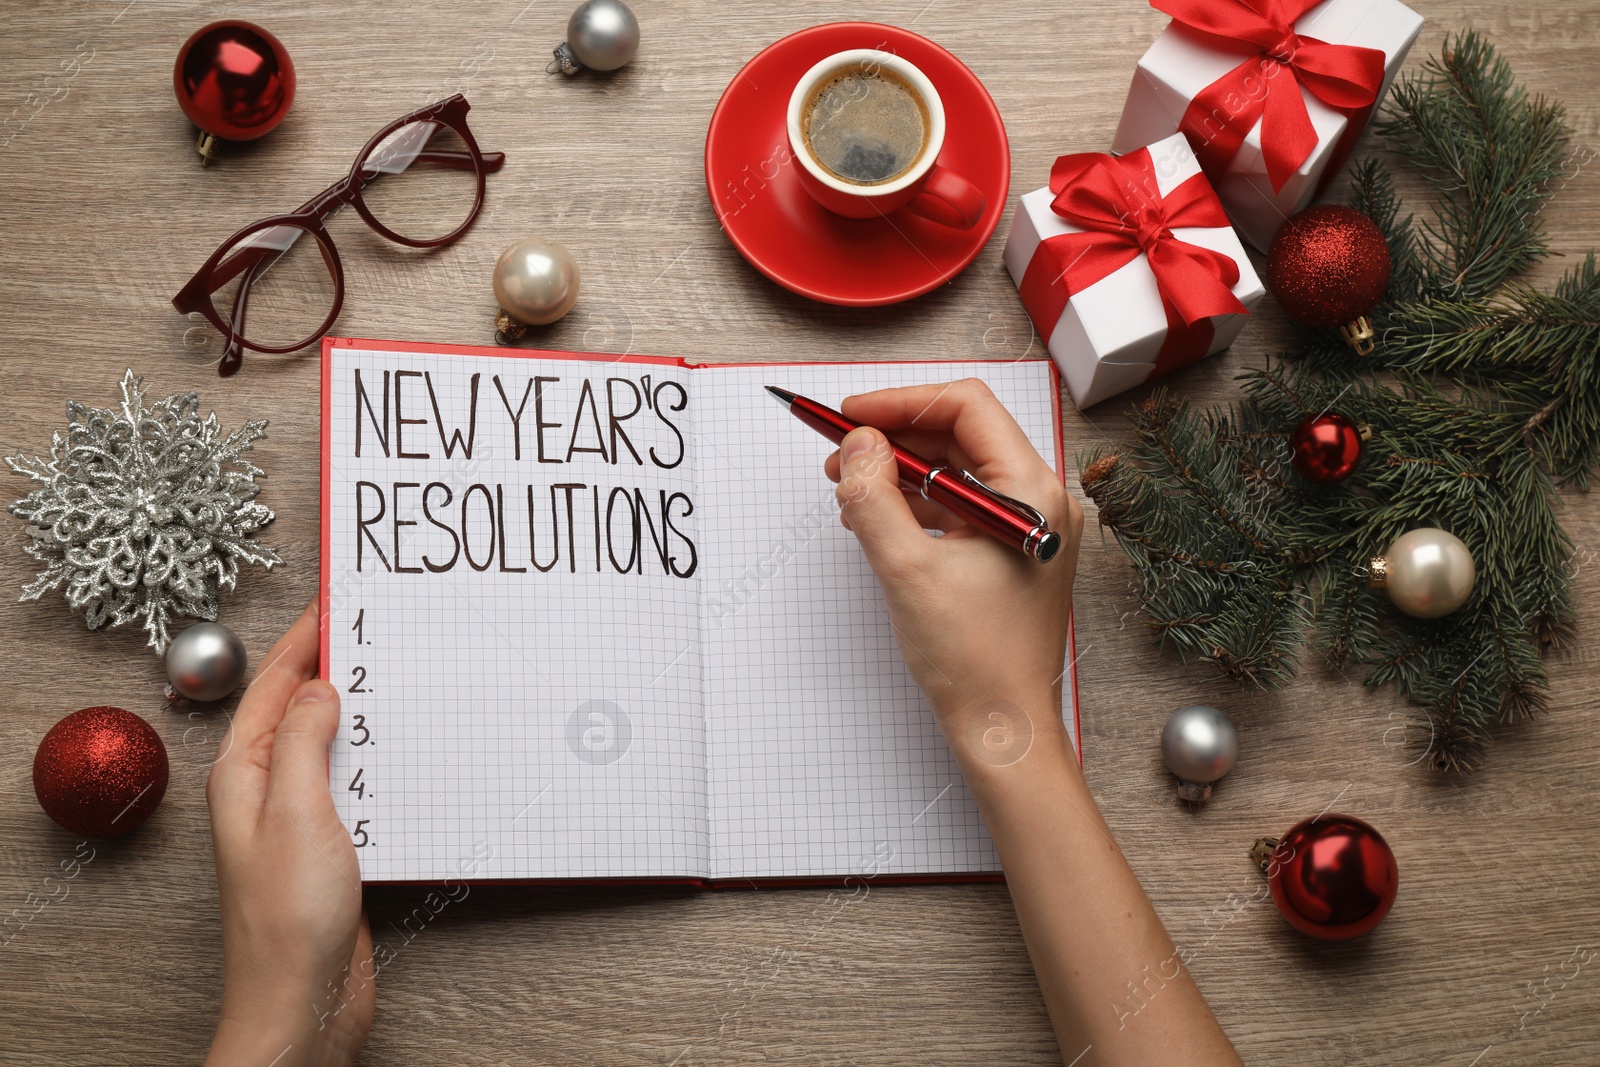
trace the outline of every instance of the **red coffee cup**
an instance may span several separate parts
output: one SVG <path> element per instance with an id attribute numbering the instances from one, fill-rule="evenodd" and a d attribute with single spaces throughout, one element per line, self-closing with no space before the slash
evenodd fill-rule
<path id="1" fill-rule="evenodd" d="M 936 162 L 947 130 L 945 112 L 937 90 L 920 69 L 895 54 L 875 49 L 856 49 L 836 53 L 816 63 L 797 83 L 791 95 L 786 116 L 790 150 L 801 165 L 798 172 L 802 185 L 821 206 L 841 216 L 863 219 L 881 217 L 901 208 L 944 225 L 965 230 L 978 224 L 988 205 L 982 192 L 967 179 Z M 882 68 L 896 75 L 920 97 L 928 118 L 926 143 L 911 168 L 883 183 L 855 183 L 834 175 L 815 158 L 802 132 L 803 112 L 817 87 L 826 79 L 850 69 Z"/>

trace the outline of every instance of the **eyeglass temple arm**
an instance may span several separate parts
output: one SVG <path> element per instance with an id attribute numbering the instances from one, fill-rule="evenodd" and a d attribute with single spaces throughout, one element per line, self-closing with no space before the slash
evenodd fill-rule
<path id="1" fill-rule="evenodd" d="M 430 163 L 454 169 L 465 170 L 476 169 L 471 152 L 448 150 L 425 150 L 418 153 L 411 161 L 410 165 L 420 162 Z M 504 166 L 505 154 L 498 152 L 480 153 L 487 174 L 496 172 Z"/>
<path id="2" fill-rule="evenodd" d="M 468 152 L 447 150 L 434 151 L 427 150 L 419 153 L 413 162 L 426 162 L 448 167 L 452 169 L 473 170 L 474 166 L 472 154 Z M 497 152 L 481 153 L 486 173 L 496 172 L 504 166 L 505 154 Z"/>
<path id="3" fill-rule="evenodd" d="M 265 257 L 281 255 L 284 250 L 265 246 L 250 246 L 239 250 L 218 265 L 209 278 L 210 292 L 215 293 L 239 274 L 260 264 Z M 241 284 L 241 293 L 251 282 L 252 278 L 246 278 Z"/>
<path id="4" fill-rule="evenodd" d="M 441 166 L 448 166 L 451 170 L 468 171 L 472 170 L 472 152 L 417 152 L 415 163 L 437 163 Z M 480 152 L 483 158 L 483 171 L 492 174 L 506 164 L 506 154 L 502 152 Z"/>
<path id="5" fill-rule="evenodd" d="M 244 278 L 236 291 L 233 309 L 229 319 L 228 339 L 219 364 L 219 373 L 223 376 L 230 376 L 242 366 L 242 347 L 241 339 L 244 333 L 249 296 L 254 280 L 266 269 L 259 257 L 251 265 L 251 273 Z"/>

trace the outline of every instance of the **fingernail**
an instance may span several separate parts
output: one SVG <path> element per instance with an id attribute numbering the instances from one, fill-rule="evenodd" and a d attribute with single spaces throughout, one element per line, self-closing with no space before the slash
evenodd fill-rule
<path id="1" fill-rule="evenodd" d="M 311 680 L 302 686 L 295 698 L 297 703 L 321 702 L 333 699 L 334 695 L 332 688 L 325 681 L 317 680 Z"/>
<path id="2" fill-rule="evenodd" d="M 863 427 L 851 431 L 843 440 L 841 444 L 841 461 L 846 464 L 856 457 L 868 452 L 876 445 L 876 434 L 870 429 Z"/>

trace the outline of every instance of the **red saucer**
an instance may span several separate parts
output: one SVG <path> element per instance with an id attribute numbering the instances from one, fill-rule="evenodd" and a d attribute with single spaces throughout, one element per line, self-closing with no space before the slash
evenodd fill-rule
<path id="1" fill-rule="evenodd" d="M 803 30 L 781 39 L 758 54 L 733 79 L 713 114 L 706 141 L 706 179 L 712 206 L 733 245 L 756 269 L 793 292 L 827 303 L 856 306 L 884 305 L 911 299 L 951 280 L 977 256 L 994 232 L 1006 207 L 1010 172 L 1009 146 L 1000 114 L 982 83 L 960 60 L 933 42 L 901 28 L 871 23 L 834 23 Z M 979 225 L 965 231 L 946 227 L 902 210 L 871 221 L 846 219 L 824 210 L 801 188 L 787 140 L 786 109 L 793 86 L 814 63 L 835 52 L 857 48 L 881 48 L 918 65 L 939 91 L 947 116 L 946 140 L 937 161 L 967 178 L 984 192 L 989 206 Z"/>

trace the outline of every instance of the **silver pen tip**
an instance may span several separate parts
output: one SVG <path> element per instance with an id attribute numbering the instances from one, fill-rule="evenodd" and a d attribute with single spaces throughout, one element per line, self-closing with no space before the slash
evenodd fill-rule
<path id="1" fill-rule="evenodd" d="M 794 393 L 770 385 L 765 388 L 777 400 L 786 407 L 791 406 L 796 397 Z"/>

